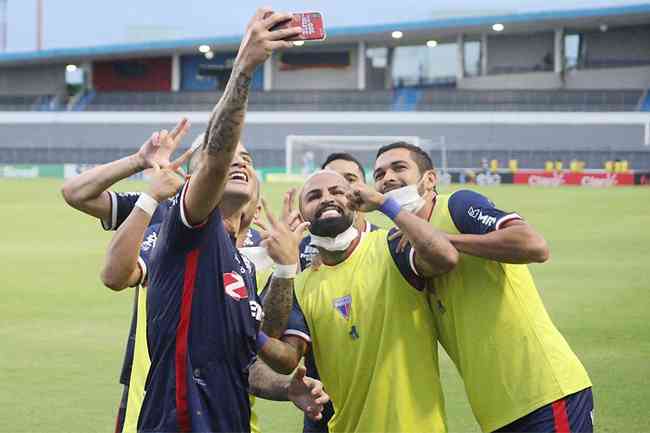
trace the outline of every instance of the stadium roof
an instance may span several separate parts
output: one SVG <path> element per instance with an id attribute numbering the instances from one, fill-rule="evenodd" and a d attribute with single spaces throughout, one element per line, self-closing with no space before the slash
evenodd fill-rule
<path id="1" fill-rule="evenodd" d="M 604 24 L 611 28 L 615 27 L 650 23 L 650 3 L 609 7 L 554 10 L 514 13 L 510 14 L 439 18 L 430 20 L 390 23 L 369 26 L 335 27 L 327 29 L 327 43 L 355 43 L 362 40 L 368 43 L 386 46 L 398 44 L 390 35 L 395 30 L 403 31 L 404 35 L 399 41 L 399 46 L 434 38 L 440 41 L 453 40 L 461 33 L 470 36 L 487 32 L 492 33 L 491 26 L 496 23 L 503 23 L 506 29 L 501 33 L 529 33 L 552 30 L 556 28 L 565 28 L 569 30 L 596 29 Z M 197 52 L 196 48 L 200 45 L 205 44 L 212 46 L 215 51 L 228 51 L 236 49 L 241 39 L 241 35 L 168 40 L 139 43 L 114 44 L 90 47 L 51 49 L 36 51 L 6 53 L 0 54 L 0 65 L 8 66 L 35 63 L 64 63 L 103 58 L 121 58 Z"/>

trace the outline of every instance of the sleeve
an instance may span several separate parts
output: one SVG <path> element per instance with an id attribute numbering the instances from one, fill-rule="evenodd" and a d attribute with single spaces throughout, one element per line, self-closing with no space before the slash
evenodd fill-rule
<path id="1" fill-rule="evenodd" d="M 108 220 L 100 219 L 103 229 L 109 231 L 113 231 L 118 229 L 120 225 L 124 222 L 134 207 L 140 195 L 138 192 L 117 192 L 109 191 L 111 212 Z"/>
<path id="2" fill-rule="evenodd" d="M 419 276 L 416 269 L 414 260 L 415 250 L 411 247 L 410 243 L 401 251 L 397 252 L 401 236 L 395 239 L 390 240 L 391 235 L 395 233 L 397 229 L 393 227 L 387 234 L 389 250 L 392 257 L 397 267 L 401 274 L 409 283 L 413 287 L 419 291 L 425 290 L 426 280 Z"/>
<path id="3" fill-rule="evenodd" d="M 460 190 L 451 195 L 448 202 L 448 208 L 452 219 L 457 229 L 464 234 L 485 234 L 500 229 L 504 223 L 514 220 L 522 219 L 517 213 L 507 212 L 497 209 L 494 204 L 486 197 L 473 191 L 465 190 Z"/>
<path id="4" fill-rule="evenodd" d="M 246 238 L 244 242 L 243 247 L 252 247 L 259 246 L 262 240 L 261 237 L 260 233 L 256 230 L 252 228 L 249 228 L 247 232 Z"/>
<path id="5" fill-rule="evenodd" d="M 162 225 L 160 232 L 161 236 L 165 238 L 166 247 L 174 248 L 178 250 L 187 251 L 198 247 L 204 238 L 213 221 L 216 219 L 220 220 L 221 216 L 218 208 L 214 210 L 205 222 L 197 225 L 191 225 L 187 219 L 185 207 L 185 196 L 189 182 L 186 182 L 181 189 L 173 198 Z"/>
<path id="6" fill-rule="evenodd" d="M 138 259 L 138 265 L 141 271 L 141 278 L 138 285 L 146 285 L 149 261 L 153 250 L 155 247 L 158 237 L 158 233 L 160 228 L 160 224 L 156 224 L 148 227 L 148 228 L 145 232 Z"/>
<path id="7" fill-rule="evenodd" d="M 311 344 L 310 332 L 307 326 L 305 318 L 301 308 L 295 296 L 294 295 L 292 310 L 289 316 L 288 324 L 283 336 L 296 336 L 303 339 L 309 344 Z"/>
<path id="8" fill-rule="evenodd" d="M 311 237 L 307 234 L 301 241 L 299 245 L 299 257 L 300 271 L 303 271 L 310 266 L 314 255 L 315 255 L 314 249 L 310 245 L 311 241 Z"/>

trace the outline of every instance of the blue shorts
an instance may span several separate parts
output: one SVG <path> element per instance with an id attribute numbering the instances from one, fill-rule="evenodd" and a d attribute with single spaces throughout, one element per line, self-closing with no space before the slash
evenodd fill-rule
<path id="1" fill-rule="evenodd" d="M 591 387 L 583 390 L 547 405 L 540 408 L 517 420 L 495 431 L 501 433 L 509 432 L 512 433 L 518 432 L 535 433 L 593 433 L 593 412 L 594 408 L 592 391 Z"/>

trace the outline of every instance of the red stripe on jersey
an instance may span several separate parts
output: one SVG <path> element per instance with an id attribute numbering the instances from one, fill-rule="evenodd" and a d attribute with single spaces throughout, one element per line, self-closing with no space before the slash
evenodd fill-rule
<path id="1" fill-rule="evenodd" d="M 196 275 L 199 255 L 199 250 L 196 249 L 189 252 L 186 257 L 183 288 L 179 322 L 176 334 L 175 368 L 176 372 L 176 403 L 178 427 L 181 432 L 191 432 L 191 426 L 187 395 L 187 366 L 188 334 L 191 312 L 193 292 L 196 279 Z"/>
<path id="2" fill-rule="evenodd" d="M 571 433 L 566 408 L 565 402 L 563 399 L 552 403 L 552 408 L 554 417 L 555 427 L 555 431 L 558 433 Z"/>

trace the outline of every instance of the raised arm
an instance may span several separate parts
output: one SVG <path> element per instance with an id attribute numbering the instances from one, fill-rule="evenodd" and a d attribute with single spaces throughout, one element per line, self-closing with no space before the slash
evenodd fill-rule
<path id="1" fill-rule="evenodd" d="M 104 265 L 100 275 L 102 281 L 106 287 L 117 291 L 134 286 L 141 282 L 143 269 L 138 266 L 139 253 L 143 238 L 157 205 L 161 202 L 174 195 L 182 184 L 182 179 L 171 169 L 161 169 L 156 166 L 151 181 L 148 193 L 142 194 L 136 203 L 135 208 L 119 228 L 109 243 Z"/>
<path id="2" fill-rule="evenodd" d="M 292 43 L 282 40 L 299 34 L 301 29 L 297 27 L 283 30 L 269 31 L 274 25 L 292 18 L 290 14 L 273 13 L 265 19 L 265 15 L 271 10 L 259 9 L 248 25 L 233 66 L 232 72 L 224 93 L 212 112 L 206 133 L 199 167 L 189 182 L 184 205 L 188 223 L 194 225 L 203 222 L 220 202 L 228 177 L 228 172 L 237 148 L 244 122 L 252 76 L 256 68 L 267 60 L 274 50 L 292 47 Z"/>
<path id="3" fill-rule="evenodd" d="M 294 284 L 294 278 L 298 270 L 299 258 L 299 244 L 303 233 L 310 223 L 304 222 L 300 223 L 292 229 L 288 224 L 286 211 L 281 219 L 277 219 L 270 210 L 265 200 L 262 200 L 263 209 L 268 221 L 268 225 L 264 225 L 261 221 L 257 221 L 261 229 L 261 235 L 263 239 L 261 246 L 267 249 L 269 255 L 276 265 L 268 288 L 264 296 L 263 307 L 265 313 L 262 325 L 263 330 L 269 337 L 280 338 L 286 329 L 293 304 Z M 285 198 L 285 211 L 286 209 L 286 196 Z"/>
<path id="4" fill-rule="evenodd" d="M 105 221 L 110 219 L 111 209 L 111 202 L 107 190 L 113 185 L 119 181 L 153 166 L 154 163 L 164 168 L 170 164 L 169 159 L 180 143 L 181 139 L 190 126 L 188 120 L 183 118 L 170 134 L 165 130 L 153 133 L 135 154 L 126 157 L 106 164 L 99 165 L 80 174 L 68 180 L 63 184 L 61 192 L 66 202 L 72 207 L 82 212 Z"/>
<path id="5" fill-rule="evenodd" d="M 458 261 L 458 252 L 450 242 L 444 233 L 435 229 L 430 223 L 409 212 L 402 211 L 394 200 L 385 198 L 384 195 L 365 185 L 354 185 L 348 193 L 349 205 L 352 209 L 367 212 L 379 210 L 391 218 L 400 230 L 411 242 L 414 252 L 414 265 L 420 277 L 427 278 L 446 273 L 453 269 Z"/>

